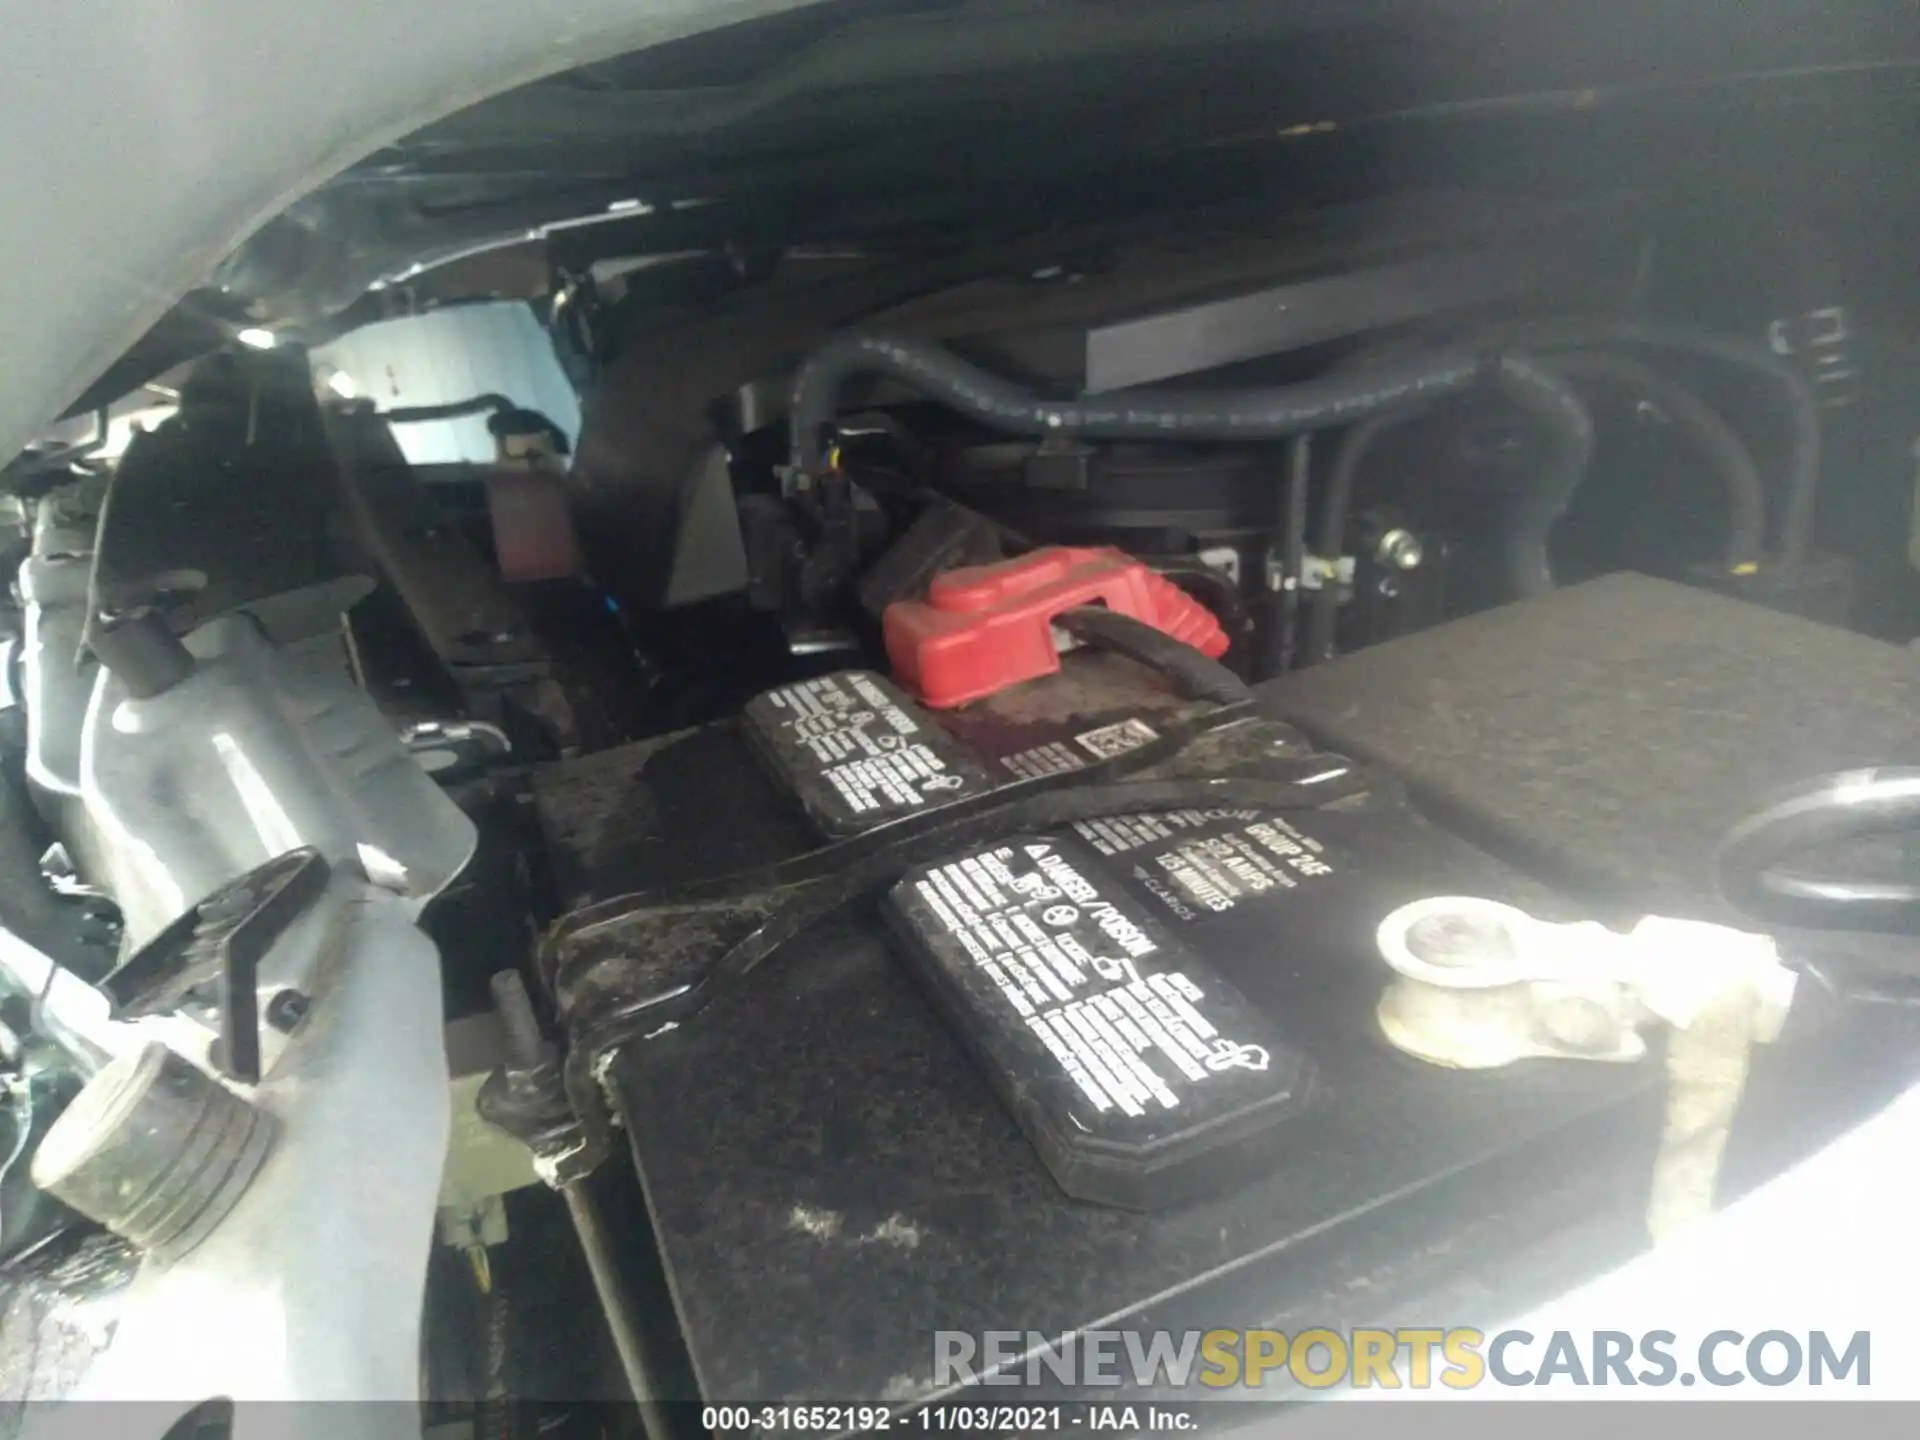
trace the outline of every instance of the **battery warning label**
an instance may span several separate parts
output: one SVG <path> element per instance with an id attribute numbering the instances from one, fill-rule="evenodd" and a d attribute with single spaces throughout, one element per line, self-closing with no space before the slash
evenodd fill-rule
<path id="1" fill-rule="evenodd" d="M 1132 1117 L 1177 1111 L 1220 1076 L 1266 1071 L 1272 1057 L 1244 1000 L 1193 955 L 1171 952 L 1091 878 L 1092 867 L 1075 863 L 1053 840 L 1025 840 L 931 868 L 910 882 L 934 933 L 926 937 L 942 961 L 962 963 L 978 982 L 966 987 L 971 997 L 1025 1028 L 1057 1063 L 1096 1112 Z"/>
<path id="2" fill-rule="evenodd" d="M 1248 810 L 1190 810 L 1097 819 L 1078 823 L 1073 829 L 1103 857 L 1134 856 L 1129 878 L 1178 918 L 1186 920 L 1227 912 L 1246 902 L 1295 891 L 1305 884 L 1336 873 L 1337 865 L 1323 843 L 1287 819 Z"/>
<path id="3" fill-rule="evenodd" d="M 852 670 L 776 688 L 755 698 L 745 709 L 745 723 L 760 749 L 814 816 L 832 833 L 854 833 L 938 805 L 993 788 L 984 768 L 881 677 Z"/>

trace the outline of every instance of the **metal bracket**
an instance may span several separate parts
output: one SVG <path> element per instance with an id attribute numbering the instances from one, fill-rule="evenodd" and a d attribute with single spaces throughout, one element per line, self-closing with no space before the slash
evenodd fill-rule
<path id="1" fill-rule="evenodd" d="M 261 1078 L 257 966 L 279 937 L 325 890 L 332 872 L 325 858 L 313 848 L 289 851 L 217 890 L 187 910 L 100 983 L 113 1005 L 113 1019 L 125 1020 L 175 1011 L 196 991 L 218 984 L 222 1067 L 234 1079 L 251 1085 Z"/>

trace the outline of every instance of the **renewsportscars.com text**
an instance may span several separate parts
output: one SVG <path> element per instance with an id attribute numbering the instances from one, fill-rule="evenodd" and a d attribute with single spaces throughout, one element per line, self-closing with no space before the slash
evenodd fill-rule
<path id="1" fill-rule="evenodd" d="M 1090 1331 L 1063 1340 L 1023 1331 L 935 1332 L 933 1373 L 936 1385 L 1197 1388 L 1197 1393 L 1278 1386 L 1469 1390 L 1490 1385 L 1513 1387 L 1696 1386 L 1872 1385 L 1870 1332 L 1717 1330 L 1692 1339 L 1667 1331 L 1530 1332 L 1406 1327 L 1394 1329 L 1219 1330 L 1178 1332 Z"/>

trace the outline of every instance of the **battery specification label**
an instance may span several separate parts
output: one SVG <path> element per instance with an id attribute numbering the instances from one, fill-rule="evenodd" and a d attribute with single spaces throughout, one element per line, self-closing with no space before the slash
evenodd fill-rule
<path id="1" fill-rule="evenodd" d="M 1158 939 L 1132 901 L 1103 893 L 1095 866 L 1068 853 L 1068 842 L 1047 838 L 1024 839 L 918 872 L 895 892 L 895 903 L 954 992 L 993 1037 L 1024 1029 L 1051 1056 L 1095 1114 L 1117 1120 L 1181 1113 L 1205 1103 L 1208 1089 L 1266 1073 L 1276 1057 L 1264 1018 L 1222 977 L 1182 943 Z"/>
<path id="2" fill-rule="evenodd" d="M 879 675 L 850 670 L 777 688 L 754 698 L 745 708 L 744 722 L 757 747 L 823 828 L 834 834 L 854 834 L 923 809 L 994 788 L 983 766 L 952 738 L 915 710 L 907 698 Z"/>
<path id="3" fill-rule="evenodd" d="M 1031 778 L 1080 770 L 1097 761 L 1115 758 L 1157 740 L 1159 734 L 1143 720 L 1130 718 L 1004 756 L 999 763 L 1017 778 Z"/>
<path id="4" fill-rule="evenodd" d="M 1336 873 L 1338 866 L 1326 845 L 1288 819 L 1252 810 L 1190 810 L 1105 818 L 1076 823 L 1074 830 L 1102 857 L 1135 857 L 1128 876 L 1177 918 L 1186 922 L 1229 911 L 1247 902 L 1288 893 Z"/>

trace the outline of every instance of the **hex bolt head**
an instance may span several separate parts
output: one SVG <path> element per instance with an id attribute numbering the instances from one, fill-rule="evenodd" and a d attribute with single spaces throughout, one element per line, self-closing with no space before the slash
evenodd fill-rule
<path id="1" fill-rule="evenodd" d="M 1501 966 L 1511 963 L 1517 953 L 1514 938 L 1506 926 L 1495 920 L 1477 915 L 1457 913 L 1440 913 L 1426 916 L 1410 927 L 1405 936 L 1406 949 L 1416 958 L 1435 967 L 1470 968 Z"/>
<path id="2" fill-rule="evenodd" d="M 1400 571 L 1410 571 L 1418 568 L 1424 561 L 1424 546 L 1418 535 L 1406 528 L 1393 528 L 1382 535 L 1375 548 L 1375 559 L 1381 566 Z"/>
<path id="3" fill-rule="evenodd" d="M 288 988 L 278 991 L 267 1002 L 263 1016 L 267 1024 L 280 1033 L 290 1033 L 302 1023 L 311 1010 L 311 1000 L 298 990 Z"/>

